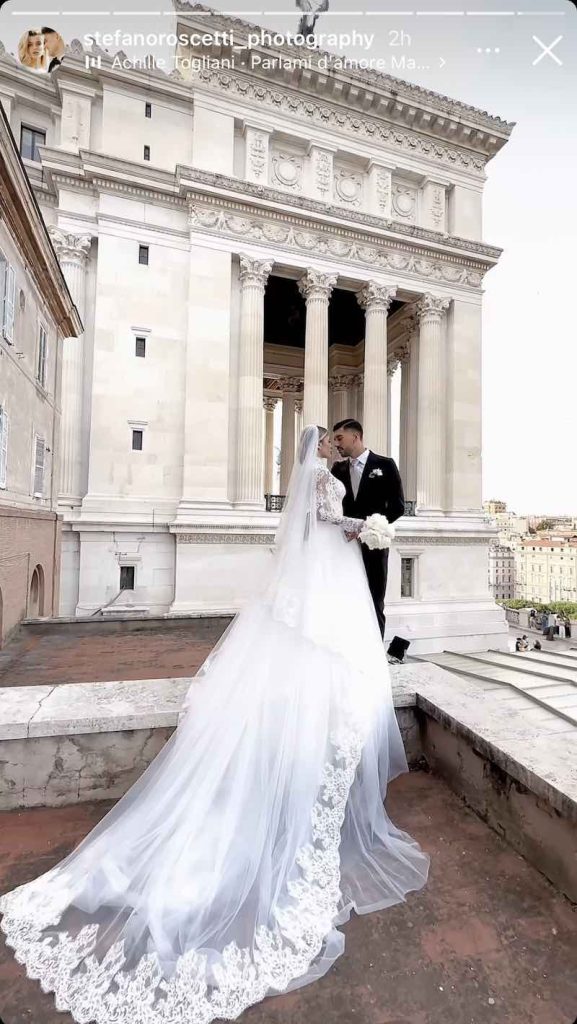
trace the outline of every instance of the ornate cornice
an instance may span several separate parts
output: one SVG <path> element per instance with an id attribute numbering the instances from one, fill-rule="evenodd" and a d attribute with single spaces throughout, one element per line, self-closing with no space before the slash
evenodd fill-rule
<path id="1" fill-rule="evenodd" d="M 340 70 L 338 64 L 341 55 L 318 49 L 313 50 L 305 46 L 293 45 L 289 46 L 275 46 L 273 51 L 310 56 L 315 64 L 320 58 L 326 63 L 333 76 L 341 80 L 350 80 L 392 95 L 399 102 L 408 101 L 413 105 L 425 106 L 429 109 L 468 121 L 487 131 L 503 134 L 511 131 L 514 125 L 471 105 L 387 74 L 372 70 L 354 69 Z M 206 32 L 212 29 L 234 30 L 235 39 L 260 31 L 262 27 L 237 18 L 223 15 L 213 8 L 200 4 L 191 3 L 186 0 L 173 0 L 177 14 L 193 17 L 196 13 L 203 15 L 202 22 Z M 206 16 L 207 12 L 213 15 L 208 23 Z M 322 68 L 325 77 L 328 68 Z"/>
<path id="2" fill-rule="evenodd" d="M 272 546 L 276 537 L 274 532 L 268 533 L 261 532 L 257 533 L 246 533 L 226 532 L 223 530 L 217 532 L 203 533 L 175 533 L 177 545 L 184 544 L 242 544 Z"/>
<path id="3" fill-rule="evenodd" d="M 312 125 L 319 126 L 353 137 L 364 139 L 382 146 L 384 151 L 418 155 L 448 168 L 453 167 L 483 176 L 490 155 L 440 142 L 430 135 L 398 126 L 387 119 L 374 117 L 322 101 L 317 102 L 306 94 L 300 96 L 294 92 L 284 92 L 275 86 L 226 71 L 203 69 L 192 79 L 220 93 L 232 93 L 252 106 L 256 103 L 275 111 L 298 117 Z"/>
<path id="4" fill-rule="evenodd" d="M 265 202 L 275 203 L 299 211 L 314 213 L 340 221 L 390 231 L 406 237 L 433 243 L 446 249 L 461 250 L 494 262 L 502 255 L 502 249 L 482 242 L 450 235 L 431 229 L 320 201 L 301 195 L 296 195 L 274 188 L 240 180 L 233 177 L 179 164 L 176 169 L 176 175 L 182 190 L 196 189 L 203 184 L 214 190 L 230 193 L 246 201 L 250 196 Z"/>
<path id="5" fill-rule="evenodd" d="M 422 291 L 424 281 L 464 287 L 480 290 L 487 267 L 467 258 L 421 250 L 416 246 L 401 243 L 394 240 L 331 226 L 313 226 L 305 220 L 247 209 L 221 201 L 216 197 L 204 197 L 203 202 L 190 200 L 190 229 L 234 241 L 254 242 L 269 249 L 298 253 L 302 256 L 316 256 L 342 267 L 343 261 L 361 267 L 366 274 L 366 268 L 411 278 L 419 285 L 418 291 Z"/>

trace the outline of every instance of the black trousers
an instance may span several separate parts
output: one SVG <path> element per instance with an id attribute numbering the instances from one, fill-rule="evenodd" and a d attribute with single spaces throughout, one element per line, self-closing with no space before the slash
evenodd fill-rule
<path id="1" fill-rule="evenodd" d="M 384 636 L 386 620 L 384 610 L 384 602 L 387 582 L 389 550 L 371 550 L 361 543 L 362 555 L 368 582 L 378 621 L 380 632 Z"/>

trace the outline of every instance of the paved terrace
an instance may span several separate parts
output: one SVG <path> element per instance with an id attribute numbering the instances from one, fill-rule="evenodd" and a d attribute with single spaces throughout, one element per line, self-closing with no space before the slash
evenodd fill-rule
<path id="1" fill-rule="evenodd" d="M 345 927 L 346 951 L 333 970 L 318 983 L 289 995 L 277 997 L 249 1010 L 240 1018 L 241 1024 L 573 1024 L 577 1015 L 577 911 L 559 892 L 473 813 L 435 776 L 418 770 L 395 781 L 390 790 L 387 806 L 395 822 L 412 833 L 433 857 L 429 886 L 403 905 L 364 917 L 353 917 Z M 48 869 L 63 857 L 90 829 L 112 804 L 102 802 L 0 813 L 0 891 L 8 890 Z M 51 997 L 42 993 L 38 984 L 29 979 L 0 942 L 0 1015 L 6 1024 L 73 1024 L 70 1015 L 56 1012 Z"/>

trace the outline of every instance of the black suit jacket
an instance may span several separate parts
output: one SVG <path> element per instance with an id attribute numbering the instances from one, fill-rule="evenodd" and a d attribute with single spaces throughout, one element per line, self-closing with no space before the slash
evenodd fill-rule
<path id="1" fill-rule="evenodd" d="M 334 464 L 331 472 L 345 485 L 346 493 L 343 502 L 343 511 L 346 516 L 365 519 L 374 512 L 385 515 L 391 524 L 404 514 L 405 504 L 401 478 L 397 467 L 393 459 L 378 455 L 370 451 L 365 464 L 356 499 L 352 489 L 348 459 Z M 373 475 L 375 469 L 381 470 L 381 474 Z"/>

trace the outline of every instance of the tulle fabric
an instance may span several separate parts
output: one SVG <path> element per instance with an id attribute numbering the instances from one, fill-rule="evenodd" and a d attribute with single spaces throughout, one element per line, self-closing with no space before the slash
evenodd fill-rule
<path id="1" fill-rule="evenodd" d="M 319 521 L 307 540 L 306 580 L 280 574 L 238 617 L 190 690 L 186 711 L 175 733 L 138 782 L 67 859 L 47 874 L 0 899 L 4 932 L 29 974 L 55 995 L 57 1008 L 70 1011 L 78 1024 L 206 1024 L 215 1019 L 233 1019 L 262 997 L 295 988 L 321 977 L 344 950 L 344 935 L 337 929 L 353 909 L 362 914 L 397 903 L 426 882 L 429 859 L 411 837 L 391 824 L 382 805 L 388 781 L 408 768 L 393 706 L 388 667 L 357 543 L 349 543 L 335 525 Z"/>

